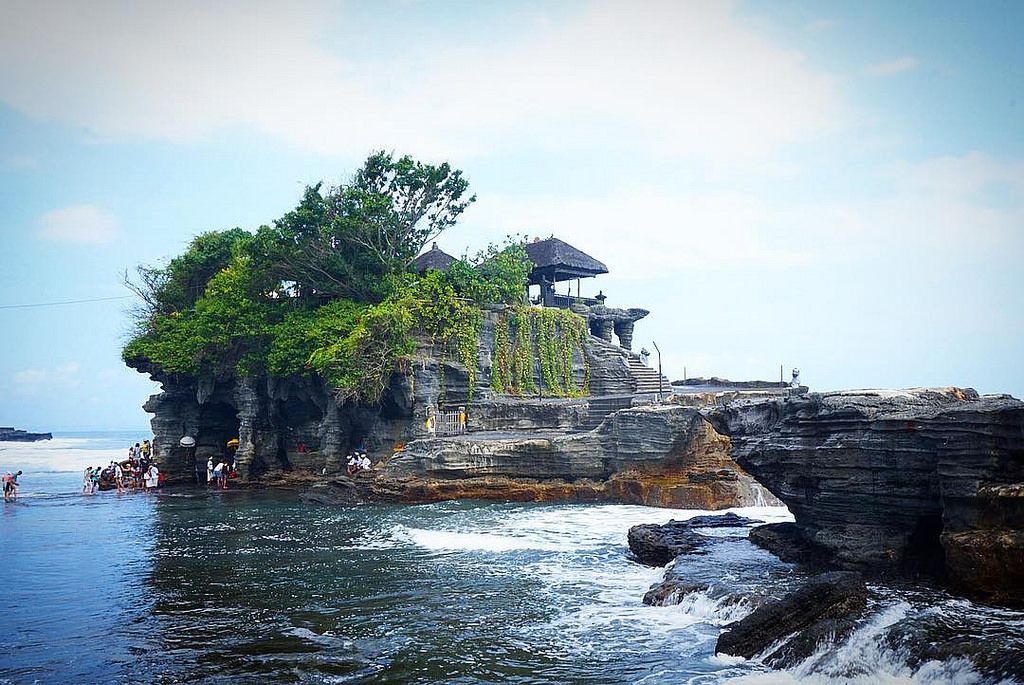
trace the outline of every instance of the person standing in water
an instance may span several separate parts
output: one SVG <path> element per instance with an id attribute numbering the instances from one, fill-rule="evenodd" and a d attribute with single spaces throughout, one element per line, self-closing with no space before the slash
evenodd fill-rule
<path id="1" fill-rule="evenodd" d="M 120 463 L 116 462 L 114 464 L 114 478 L 117 490 L 119 494 L 124 492 L 124 472 Z"/>
<path id="2" fill-rule="evenodd" d="M 19 484 L 18 483 L 18 478 L 23 472 L 19 470 L 14 474 L 8 473 L 4 476 L 3 491 L 5 501 L 15 501 L 17 498 Z"/>
<path id="3" fill-rule="evenodd" d="M 83 474 L 83 494 L 91 494 L 92 478 L 92 466 L 86 468 Z"/>
<path id="4" fill-rule="evenodd" d="M 157 466 L 154 464 L 150 464 L 145 475 L 145 483 L 146 491 L 149 492 L 153 491 L 157 488 L 159 480 L 159 472 Z"/>
<path id="5" fill-rule="evenodd" d="M 207 485 L 210 486 L 214 479 L 214 470 L 215 472 L 212 456 L 208 458 L 207 467 Z"/>

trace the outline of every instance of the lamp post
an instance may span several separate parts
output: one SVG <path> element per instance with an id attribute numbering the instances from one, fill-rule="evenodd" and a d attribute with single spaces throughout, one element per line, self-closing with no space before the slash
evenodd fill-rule
<path id="1" fill-rule="evenodd" d="M 658 357 L 658 362 L 659 390 L 658 399 L 659 403 L 662 399 L 663 387 L 663 382 L 662 365 L 661 358 L 660 349 L 655 341 L 651 341 L 656 350 Z"/>

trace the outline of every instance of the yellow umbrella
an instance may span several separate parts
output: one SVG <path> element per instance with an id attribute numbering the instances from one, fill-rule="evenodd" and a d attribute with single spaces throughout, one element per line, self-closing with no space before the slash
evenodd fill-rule
<path id="1" fill-rule="evenodd" d="M 227 447 L 230 448 L 237 448 L 240 444 L 238 439 L 237 438 L 233 438 L 227 442 Z"/>

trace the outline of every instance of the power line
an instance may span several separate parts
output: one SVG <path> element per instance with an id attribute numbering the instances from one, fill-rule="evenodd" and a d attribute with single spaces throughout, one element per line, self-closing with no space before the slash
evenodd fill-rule
<path id="1" fill-rule="evenodd" d="M 0 305 L 0 309 L 9 309 L 30 308 L 56 306 L 107 301 L 128 299 L 134 296 L 127 295 L 125 296 L 119 296 L 77 300 L 61 301 L 36 303 L 5 305 Z"/>

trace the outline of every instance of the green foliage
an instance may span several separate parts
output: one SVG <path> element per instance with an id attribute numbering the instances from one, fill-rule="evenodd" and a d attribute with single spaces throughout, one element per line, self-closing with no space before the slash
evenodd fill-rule
<path id="1" fill-rule="evenodd" d="M 510 316 L 499 316 L 495 328 L 493 361 L 491 371 L 491 388 L 497 392 L 511 392 L 514 387 L 512 369 L 512 345 L 509 320 Z"/>
<path id="2" fill-rule="evenodd" d="M 271 330 L 271 342 L 267 355 L 266 366 L 269 373 L 280 377 L 303 374 L 311 368 L 310 359 L 317 350 L 327 347 L 339 340 L 348 337 L 357 327 L 360 317 L 367 310 L 366 306 L 349 300 L 336 300 L 316 309 L 302 308 L 289 311 Z"/>
<path id="3" fill-rule="evenodd" d="M 237 373 L 245 376 L 256 370 L 269 342 L 269 324 L 280 311 L 275 302 L 261 292 L 248 259 L 239 257 L 209 279 L 203 295 L 197 299 L 192 309 L 154 316 L 146 332 L 130 341 L 122 355 L 129 363 L 146 361 L 157 366 L 166 373 L 213 377 Z"/>
<path id="4" fill-rule="evenodd" d="M 306 188 L 298 205 L 278 220 L 252 234 L 241 229 L 204 233 L 164 267 L 139 269 L 140 283 L 128 283 L 144 301 L 138 316 L 139 334 L 124 347 L 123 357 L 130 365 L 163 373 L 209 378 L 266 373 L 277 377 L 319 373 L 342 397 L 377 402 L 395 368 L 414 350 L 413 333 L 423 333 L 468 368 L 471 391 L 476 377 L 482 303 L 523 304 L 530 264 L 521 240 L 490 246 L 473 258 L 457 262 L 449 272 L 415 276 L 408 268 L 424 245 L 451 226 L 474 200 L 462 172 L 446 164 L 430 165 L 380 151 L 370 156 L 349 183 L 325 191 L 320 183 Z M 521 385 L 528 390 L 532 382 L 532 360 L 520 359 L 517 369 L 524 376 Z"/>
<path id="5" fill-rule="evenodd" d="M 413 314 L 399 298 L 386 300 L 366 310 L 353 330 L 348 336 L 314 351 L 309 359 L 310 366 L 335 388 L 340 399 L 357 399 L 372 403 L 379 400 L 400 357 L 410 355 L 415 347 L 409 334 L 414 322 Z"/>
<path id="6" fill-rule="evenodd" d="M 589 367 L 581 385 L 577 387 L 573 378 L 572 358 L 575 351 L 585 352 L 587 329 L 584 319 L 570 311 L 561 309 L 520 307 L 508 310 L 499 320 L 495 333 L 495 348 L 492 372 L 492 388 L 497 391 L 515 394 L 537 394 L 560 397 L 587 395 L 589 388 Z M 535 378 L 535 358 L 539 367 L 542 386 L 538 388 Z"/>
<path id="7" fill-rule="evenodd" d="M 465 258 L 452 263 L 444 273 L 444 277 L 459 295 L 480 304 L 495 303 L 522 305 L 526 300 L 526 284 L 533 265 L 525 250 L 525 240 L 509 237 L 503 246 L 491 244 L 471 259 Z"/>
<path id="8" fill-rule="evenodd" d="M 141 305 L 136 314 L 141 327 L 153 316 L 185 311 L 192 308 L 205 291 L 208 284 L 214 276 L 229 265 L 242 243 L 252 236 L 239 227 L 225 231 L 212 231 L 201 234 L 194 239 L 183 254 L 173 259 L 164 267 L 138 266 L 137 271 L 138 281 L 130 280 L 126 274 L 125 283 L 140 297 Z"/>
<path id="9" fill-rule="evenodd" d="M 417 317 L 420 329 L 429 335 L 433 342 L 440 342 L 446 351 L 453 350 L 458 360 L 466 367 L 469 378 L 469 392 L 471 397 L 475 385 L 477 368 L 479 337 L 482 314 L 479 308 L 469 300 L 460 298 L 444 274 L 430 270 L 417 284 L 411 295 L 414 301 L 412 305 Z"/>

